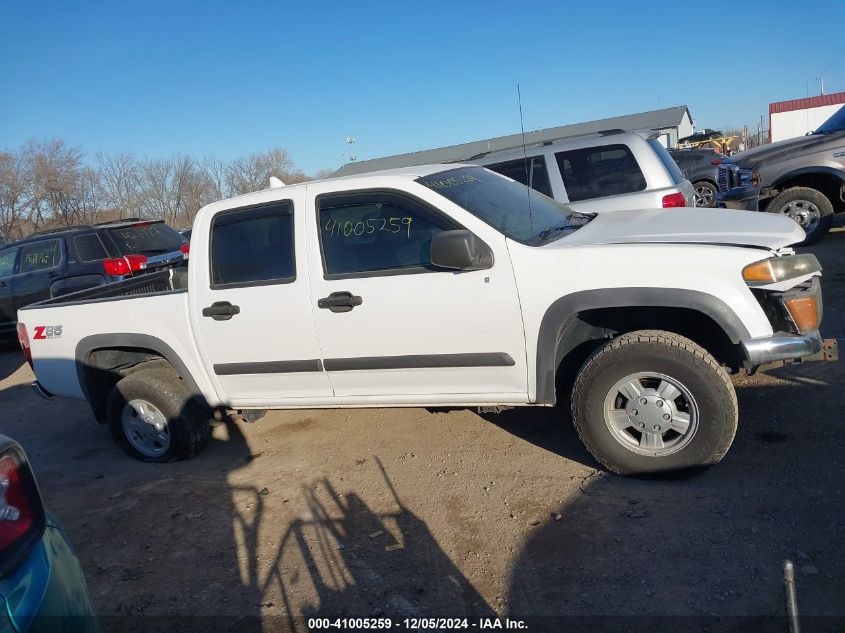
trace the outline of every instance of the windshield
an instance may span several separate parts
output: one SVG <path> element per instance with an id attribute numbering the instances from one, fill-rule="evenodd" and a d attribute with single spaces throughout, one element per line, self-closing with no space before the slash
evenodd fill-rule
<path id="1" fill-rule="evenodd" d="M 129 225 L 109 230 L 109 234 L 123 255 L 134 254 L 153 255 L 178 251 L 180 247 L 186 240 L 173 229 L 162 222 Z"/>
<path id="2" fill-rule="evenodd" d="M 818 128 L 813 134 L 828 134 L 839 131 L 845 130 L 845 106 L 843 106 Z"/>
<path id="3" fill-rule="evenodd" d="M 594 216 L 579 213 L 552 199 L 509 178 L 480 167 L 464 167 L 437 173 L 417 179 L 419 183 L 440 194 L 492 226 L 510 238 L 526 244 L 535 245 L 568 234 L 587 223 Z"/>

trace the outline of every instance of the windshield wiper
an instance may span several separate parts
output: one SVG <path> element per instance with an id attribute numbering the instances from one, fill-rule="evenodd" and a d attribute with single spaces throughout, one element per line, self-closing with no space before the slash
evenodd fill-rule
<path id="1" fill-rule="evenodd" d="M 560 225 L 546 228 L 541 231 L 538 235 L 537 239 L 535 243 L 538 244 L 544 241 L 551 235 L 556 232 L 575 228 L 569 224 L 562 224 Z"/>

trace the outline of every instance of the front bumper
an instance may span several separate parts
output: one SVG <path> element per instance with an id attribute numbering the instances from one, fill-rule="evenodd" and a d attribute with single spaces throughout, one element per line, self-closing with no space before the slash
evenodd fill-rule
<path id="1" fill-rule="evenodd" d="M 727 191 L 719 191 L 717 194 L 717 203 L 726 208 L 740 210 L 759 211 L 759 188 L 752 186 L 746 186 L 744 187 L 736 187 Z"/>
<path id="2" fill-rule="evenodd" d="M 824 344 L 818 329 L 804 334 L 780 333 L 767 337 L 747 340 L 742 342 L 742 346 L 748 365 L 757 366 L 778 361 L 793 360 L 815 355 L 822 351 Z"/>

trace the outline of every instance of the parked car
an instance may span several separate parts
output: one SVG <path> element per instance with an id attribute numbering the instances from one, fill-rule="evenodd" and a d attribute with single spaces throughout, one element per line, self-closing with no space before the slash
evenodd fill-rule
<path id="1" fill-rule="evenodd" d="M 678 149 L 669 150 L 669 154 L 678 165 L 686 179 L 692 183 L 695 194 L 695 207 L 714 208 L 717 204 L 716 197 L 718 189 L 717 184 L 718 170 L 717 166 L 726 156 L 711 149 Z"/>
<path id="2" fill-rule="evenodd" d="M 718 175 L 719 201 L 729 208 L 761 211 L 788 216 L 798 223 L 806 233 L 805 245 L 815 243 L 830 230 L 834 213 L 845 212 L 845 105 L 815 131 L 808 135 L 764 145 L 734 155 L 720 163 Z"/>
<path id="3" fill-rule="evenodd" d="M 615 130 L 609 132 L 568 139 L 522 148 L 510 149 L 478 156 L 466 161 L 481 165 L 511 178 L 561 202 L 567 203 L 577 211 L 598 213 L 628 209 L 694 206 L 694 190 L 654 134 L 646 132 L 628 133 Z"/>
<path id="4" fill-rule="evenodd" d="M 64 530 L 55 518 L 45 511 L 36 481 L 25 453 L 18 443 L 0 434 L 0 633 L 25 633 L 29 631 L 72 631 L 83 633 L 98 631 L 98 625 L 81 566 Z"/>
<path id="5" fill-rule="evenodd" d="M 26 239 L 11 243 L 0 249 L 0 336 L 14 334 L 16 322 L 16 310 L 28 304 L 87 288 L 98 286 L 183 263 L 188 256 L 189 244 L 177 232 L 161 221 L 149 221 L 136 218 L 102 224 L 77 226 L 38 233 Z"/>
<path id="6" fill-rule="evenodd" d="M 656 209 L 584 215 L 508 178 L 474 165 L 425 165 L 275 188 L 211 204 L 197 213 L 193 265 L 49 300 L 20 310 L 18 332 L 42 395 L 85 399 L 129 455 L 153 462 L 195 456 L 209 440 L 209 407 L 235 409 L 254 420 L 267 408 L 462 406 L 493 408 L 555 405 L 558 386 L 572 385 L 572 419 L 589 451 L 610 470 L 621 473 L 686 472 L 718 462 L 730 446 L 737 424 L 737 401 L 727 370 L 751 370 L 764 363 L 813 355 L 822 349 L 820 267 L 813 255 L 793 255 L 789 246 L 804 238 L 800 227 L 786 218 L 716 210 Z"/>
<path id="7" fill-rule="evenodd" d="M 192 230 L 191 228 L 187 228 L 189 229 L 184 229 L 179 231 L 180 235 L 182 235 L 185 240 L 190 241 Z"/>

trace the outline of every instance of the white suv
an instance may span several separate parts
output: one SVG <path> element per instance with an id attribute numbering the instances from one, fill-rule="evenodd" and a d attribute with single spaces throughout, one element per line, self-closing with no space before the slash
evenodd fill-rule
<path id="1" fill-rule="evenodd" d="M 582 212 L 601 212 L 631 209 L 678 207 L 693 207 L 695 194 L 691 183 L 685 179 L 681 171 L 653 132 L 625 132 L 612 131 L 574 138 L 494 152 L 474 157 L 466 161 L 480 165 L 509 177 L 559 201 L 568 203 L 575 209 Z"/>

